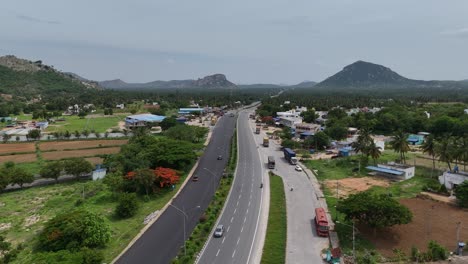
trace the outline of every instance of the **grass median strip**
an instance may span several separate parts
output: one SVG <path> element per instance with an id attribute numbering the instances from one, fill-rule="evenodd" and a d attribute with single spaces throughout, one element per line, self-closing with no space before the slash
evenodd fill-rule
<path id="1" fill-rule="evenodd" d="M 264 264 L 278 264 L 285 263 L 285 262 L 287 227 L 286 202 L 283 182 L 282 178 L 270 172 L 270 204 L 268 224 L 264 248 L 263 251 L 261 263 Z"/>

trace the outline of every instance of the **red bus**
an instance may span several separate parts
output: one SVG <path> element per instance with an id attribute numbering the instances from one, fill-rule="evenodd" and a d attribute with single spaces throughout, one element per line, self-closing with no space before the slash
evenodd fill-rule
<path id="1" fill-rule="evenodd" d="M 327 237 L 328 235 L 329 229 L 327 217 L 326 213 L 324 209 L 320 207 L 315 209 L 315 221 L 316 231 L 319 236 Z"/>

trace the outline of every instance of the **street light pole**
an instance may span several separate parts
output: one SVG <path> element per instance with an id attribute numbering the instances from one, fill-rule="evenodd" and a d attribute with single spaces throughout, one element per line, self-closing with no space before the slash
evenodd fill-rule
<path id="1" fill-rule="evenodd" d="M 183 214 L 183 232 L 184 250 L 184 255 L 186 255 L 186 218 L 188 218 L 187 214 L 184 212 L 184 208 L 183 206 L 182 210 L 172 204 L 169 204 L 169 206 L 171 206 Z M 190 210 L 201 208 L 199 207 L 201 206 L 197 206 L 191 209 Z"/>

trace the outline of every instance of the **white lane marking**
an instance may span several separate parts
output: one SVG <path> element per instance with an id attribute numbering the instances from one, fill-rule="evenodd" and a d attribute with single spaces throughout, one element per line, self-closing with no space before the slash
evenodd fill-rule
<path id="1" fill-rule="evenodd" d="M 232 255 L 232 258 L 234 258 L 236 251 L 235 249 Z"/>
<path id="2" fill-rule="evenodd" d="M 233 222 L 233 218 L 235 217 L 232 217 L 230 222 L 232 223 Z"/>
<path id="3" fill-rule="evenodd" d="M 225 236 L 222 241 L 223 244 L 226 238 Z"/>
<path id="4" fill-rule="evenodd" d="M 240 237 L 239 237 L 236 244 L 238 245 L 240 240 Z"/>
<path id="5" fill-rule="evenodd" d="M 250 209 L 247 209 L 246 214 L 248 214 L 249 210 Z"/>
<path id="6" fill-rule="evenodd" d="M 237 201 L 237 207 L 239 205 L 239 201 Z"/>
<path id="7" fill-rule="evenodd" d="M 246 221 L 246 216 L 244 219 L 244 224 Z"/>
<path id="8" fill-rule="evenodd" d="M 227 231 L 228 233 L 230 229 L 230 226 L 228 226 Z"/>
<path id="9" fill-rule="evenodd" d="M 239 195 L 239 199 L 240 199 L 242 195 L 240 193 Z"/>
<path id="10" fill-rule="evenodd" d="M 237 210 L 237 208 L 235 209 L 233 214 L 235 214 Z"/>
<path id="11" fill-rule="evenodd" d="M 251 201 L 249 199 L 248 207 L 250 207 L 251 203 Z"/>
<path id="12" fill-rule="evenodd" d="M 242 226 L 241 230 L 241 234 L 243 232 L 244 226 Z"/>
<path id="13" fill-rule="evenodd" d="M 220 250 L 219 248 L 216 254 L 216 256 L 218 256 L 220 252 Z"/>

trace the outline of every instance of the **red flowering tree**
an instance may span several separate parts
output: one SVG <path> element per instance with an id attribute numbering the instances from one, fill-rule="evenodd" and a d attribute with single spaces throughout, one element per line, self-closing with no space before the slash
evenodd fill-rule
<path id="1" fill-rule="evenodd" d="M 159 183 L 159 187 L 163 188 L 169 186 L 171 186 L 179 182 L 179 176 L 178 176 L 176 171 L 172 169 L 168 168 L 161 167 L 157 167 L 154 171 L 154 172 L 156 179 L 156 183 Z"/>
<path id="2" fill-rule="evenodd" d="M 273 125 L 274 123 L 274 121 L 272 116 L 264 116 L 266 117 L 262 117 L 262 122 L 267 124 L 269 125 Z"/>

